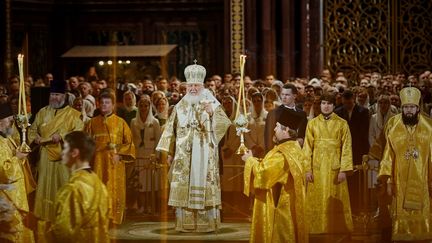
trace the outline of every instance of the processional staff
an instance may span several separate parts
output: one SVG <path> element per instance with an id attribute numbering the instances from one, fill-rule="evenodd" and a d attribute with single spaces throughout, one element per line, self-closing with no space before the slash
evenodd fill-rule
<path id="1" fill-rule="evenodd" d="M 26 134 L 27 130 L 27 129 L 30 125 L 29 122 L 29 118 L 27 112 L 26 96 L 24 76 L 23 67 L 23 61 L 24 55 L 20 54 L 18 56 L 18 63 L 20 83 L 19 91 L 18 108 L 18 113 L 15 118 L 17 123 L 18 127 L 20 127 L 22 131 L 22 137 L 21 144 L 19 147 L 19 151 L 24 153 L 28 153 L 32 151 L 26 142 L 27 138 Z"/>
<path id="2" fill-rule="evenodd" d="M 237 151 L 237 154 L 244 154 L 249 151 L 248 150 L 244 143 L 244 133 L 250 132 L 248 128 L 247 130 L 248 122 L 246 104 L 246 100 L 244 84 L 244 67 L 246 60 L 246 55 L 240 55 L 240 84 L 238 96 L 236 113 L 234 121 L 234 123 L 236 127 L 237 136 L 240 136 L 240 145 Z"/>

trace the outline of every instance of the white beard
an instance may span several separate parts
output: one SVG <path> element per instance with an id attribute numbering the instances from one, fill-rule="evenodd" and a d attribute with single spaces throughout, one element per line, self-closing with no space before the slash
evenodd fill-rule
<path id="1" fill-rule="evenodd" d="M 62 107 L 64 105 L 65 101 L 61 101 L 63 102 L 50 102 L 49 105 L 52 109 L 58 109 Z"/>
<path id="2" fill-rule="evenodd" d="M 189 103 L 194 105 L 199 103 L 199 100 L 200 102 L 202 98 L 203 98 L 201 94 L 195 96 L 195 95 L 186 94 L 184 97 L 185 100 Z"/>

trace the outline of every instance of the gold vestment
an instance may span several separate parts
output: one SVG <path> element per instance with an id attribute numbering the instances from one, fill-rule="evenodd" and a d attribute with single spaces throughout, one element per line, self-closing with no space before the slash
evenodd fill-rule
<path id="1" fill-rule="evenodd" d="M 40 158 L 37 165 L 37 172 L 38 178 L 36 192 L 35 207 L 34 211 L 35 215 L 45 221 L 52 221 L 55 215 L 54 202 L 57 191 L 61 187 L 68 181 L 69 173 L 65 165 L 61 164 L 61 143 L 56 144 L 51 142 L 51 137 L 55 134 L 59 134 L 62 138 L 71 131 L 78 131 L 82 130 L 84 125 L 80 118 L 81 113 L 71 107 L 67 106 L 58 109 L 54 109 L 47 105 L 37 113 L 34 121 L 29 130 L 29 141 L 33 141 L 38 134 L 41 138 L 42 143 L 40 147 Z"/>
<path id="2" fill-rule="evenodd" d="M 116 225 L 122 223 L 125 208 L 126 186 L 125 163 L 133 162 L 135 158 L 135 149 L 132 140 L 131 130 L 125 121 L 113 113 L 107 117 L 100 115 L 91 119 L 91 121 L 86 125 L 86 130 L 94 139 L 96 143 L 96 150 L 93 162 L 92 167 L 95 172 L 106 186 L 112 203 L 110 217 Z M 114 153 L 120 155 L 121 159 L 119 163 L 114 164 L 113 157 Z"/>
<path id="3" fill-rule="evenodd" d="M 250 242 L 268 243 L 272 242 L 276 243 L 281 242 L 299 242 L 304 243 L 308 242 L 308 235 L 306 223 L 305 206 L 305 200 L 304 163 L 305 157 L 297 141 L 288 141 L 276 146 L 268 152 L 264 159 L 260 162 L 254 157 L 250 157 L 246 162 L 244 172 L 244 193 L 248 196 L 252 181 L 255 194 L 251 231 Z M 280 198 L 275 198 L 276 194 Z"/>
<path id="4" fill-rule="evenodd" d="M 219 210 L 221 206 L 221 193 L 220 189 L 218 144 L 228 128 L 231 122 L 222 109 L 218 101 L 214 99 L 213 108 L 213 116 L 209 116 L 205 111 L 200 109 L 199 104 L 195 105 L 191 105 L 183 98 L 174 108 L 168 120 L 156 150 L 167 152 L 174 157 L 170 170 L 170 189 L 168 205 L 176 207 L 177 211 L 176 218 L 176 230 L 182 231 L 206 232 L 215 230 L 219 224 L 220 220 Z"/>
<path id="5" fill-rule="evenodd" d="M 82 243 L 87 242 L 95 243 L 110 242 L 108 231 L 109 221 L 109 208 L 110 204 L 107 190 L 105 186 L 100 180 L 96 174 L 88 170 L 79 170 L 71 174 L 69 182 L 62 187 L 57 194 L 55 203 L 56 213 L 55 219 L 51 228 L 54 242 L 78 242 Z"/>
<path id="6" fill-rule="evenodd" d="M 17 158 L 14 154 L 13 146 L 11 138 L 0 136 L 0 184 L 12 184 L 13 188 L 12 190 L 0 190 L 0 194 L 12 203 L 16 210 L 14 216 L 18 223 L 18 224 L 13 227 L 18 231 L 14 233 L 5 235 L 7 239 L 13 242 L 34 242 L 33 233 L 32 231 L 24 226 L 23 219 L 24 221 L 23 215 L 27 214 L 29 210 L 27 195 L 25 184 L 25 177 L 22 165 L 25 161 Z"/>
<path id="7" fill-rule="evenodd" d="M 384 151 L 379 173 L 380 179 L 389 177 L 393 186 L 393 196 L 390 208 L 392 221 L 392 240 L 397 241 L 414 241 L 432 239 L 432 230 L 431 226 L 432 220 L 431 208 L 432 172 L 432 151 L 431 147 L 432 135 L 432 121 L 423 115 L 419 114 L 419 121 L 417 125 L 412 127 L 405 126 L 402 120 L 402 115 L 398 114 L 389 120 L 386 132 L 386 145 Z"/>
<path id="8" fill-rule="evenodd" d="M 353 231 L 353 226 L 347 181 L 346 180 L 341 183 L 337 182 L 339 172 L 349 172 L 353 170 L 351 135 L 347 122 L 332 112 L 329 119 L 325 119 L 322 114 L 308 122 L 303 150 L 306 156 L 306 172 L 313 171 L 314 182 L 307 184 L 306 198 L 308 225 L 312 234 L 327 233 L 344 233 Z"/>

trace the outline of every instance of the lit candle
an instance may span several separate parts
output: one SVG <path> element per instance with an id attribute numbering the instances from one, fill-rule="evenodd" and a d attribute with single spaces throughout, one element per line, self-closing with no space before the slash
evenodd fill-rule
<path id="1" fill-rule="evenodd" d="M 240 79 L 242 89 L 243 103 L 243 110 L 245 116 L 247 112 L 246 107 L 246 98 L 245 94 L 244 79 L 244 68 L 246 60 L 246 55 L 240 55 L 240 69 L 241 81 Z"/>
<path id="2" fill-rule="evenodd" d="M 18 62 L 19 72 L 20 82 L 19 97 L 18 110 L 18 114 L 24 114 L 26 120 L 27 118 L 26 99 L 24 80 L 23 63 L 23 59 L 24 55 L 20 54 L 18 56 Z"/>
<path id="3" fill-rule="evenodd" d="M 18 108 L 18 115 L 21 114 L 21 104 L 22 98 L 21 81 L 21 67 L 23 63 L 23 59 L 21 54 L 18 54 L 18 67 L 20 76 L 18 77 L 20 78 L 19 83 L 19 91 Z"/>
<path id="4" fill-rule="evenodd" d="M 241 106 L 243 109 L 243 115 L 247 116 L 246 115 L 247 113 L 246 104 L 246 100 L 244 82 L 244 68 L 246 60 L 246 55 L 240 55 L 240 83 L 238 93 L 237 109 L 235 118 L 236 118 L 241 114 L 240 109 Z"/>

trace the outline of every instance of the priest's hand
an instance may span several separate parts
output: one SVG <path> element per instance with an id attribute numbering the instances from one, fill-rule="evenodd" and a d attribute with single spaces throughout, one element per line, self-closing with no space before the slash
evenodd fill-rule
<path id="1" fill-rule="evenodd" d="M 302 138 L 298 138 L 296 139 L 301 147 L 303 147 L 304 141 L 304 139 Z"/>
<path id="2" fill-rule="evenodd" d="M 114 154 L 113 153 L 112 158 L 114 165 L 116 165 L 120 163 L 120 155 L 118 154 Z"/>
<path id="3" fill-rule="evenodd" d="M 313 174 L 310 170 L 310 172 L 306 172 L 306 181 L 308 182 L 312 182 L 310 183 L 314 182 L 314 179 Z"/>
<path id="4" fill-rule="evenodd" d="M 53 142 L 57 144 L 58 143 L 62 140 L 61 136 L 57 133 L 55 133 L 51 138 Z"/>
<path id="5" fill-rule="evenodd" d="M 344 172 L 339 172 L 338 175 L 338 183 L 341 183 L 346 180 L 346 173 Z"/>
<path id="6" fill-rule="evenodd" d="M 253 151 L 249 150 L 244 154 L 243 154 L 241 158 L 242 158 L 243 161 L 245 161 L 249 158 L 253 156 L 252 152 Z"/>
<path id="7" fill-rule="evenodd" d="M 28 153 L 24 153 L 20 151 L 17 149 L 16 152 L 16 157 L 21 160 L 27 157 L 28 155 Z"/>
<path id="8" fill-rule="evenodd" d="M 204 107 L 206 111 L 209 115 L 210 116 L 214 115 L 213 114 L 213 110 L 212 105 L 213 104 L 206 102 L 204 103 Z"/>

